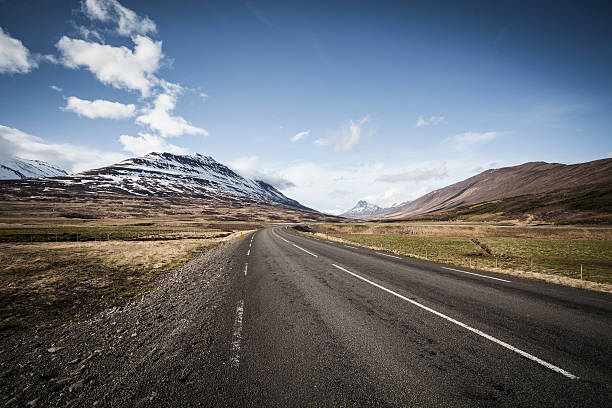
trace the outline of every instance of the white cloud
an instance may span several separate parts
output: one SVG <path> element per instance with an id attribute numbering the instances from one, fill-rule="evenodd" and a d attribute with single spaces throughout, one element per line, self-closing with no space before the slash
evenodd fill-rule
<path id="1" fill-rule="evenodd" d="M 71 38 L 64 36 L 59 40 L 56 46 L 62 55 L 62 63 L 69 68 L 85 68 L 92 72 L 98 80 L 105 84 L 121 89 L 138 90 L 145 97 L 149 96 L 151 88 L 159 83 L 154 74 L 159 68 L 160 62 L 164 56 L 162 52 L 162 41 L 154 41 L 147 37 L 138 35 L 132 38 L 135 46 L 133 51 L 124 46 L 117 47 Z"/>
<path id="2" fill-rule="evenodd" d="M 201 92 L 200 91 L 199 95 L 205 102 L 208 99 L 209 95 L 205 93 Z"/>
<path id="3" fill-rule="evenodd" d="M 475 132 L 467 132 L 455 135 L 447 139 L 455 143 L 461 147 L 466 145 L 484 143 L 499 137 L 499 133 L 492 131 L 490 132 L 485 132 L 481 133 Z"/>
<path id="4" fill-rule="evenodd" d="M 82 37 L 86 40 L 94 39 L 101 43 L 103 43 L 104 42 L 102 37 L 98 31 L 94 29 L 91 29 L 81 25 L 81 26 L 76 27 L 77 30 Z"/>
<path id="5" fill-rule="evenodd" d="M 115 119 L 126 119 L 135 115 L 136 109 L 135 104 L 125 104 L 100 99 L 92 101 L 84 100 L 74 96 L 67 98 L 67 105 L 61 109 L 65 111 L 70 111 L 82 116 L 92 119 L 100 118 Z"/>
<path id="6" fill-rule="evenodd" d="M 432 116 L 428 119 L 424 119 L 423 116 L 420 115 L 417 119 L 415 126 L 416 127 L 422 127 L 430 125 L 436 125 L 444 121 L 444 117 L 442 116 Z"/>
<path id="7" fill-rule="evenodd" d="M 441 179 L 447 177 L 448 175 L 445 162 L 441 166 L 430 168 L 418 168 L 403 172 L 392 174 L 384 174 L 376 178 L 376 181 L 380 181 L 392 183 L 399 182 L 418 182 L 433 179 Z"/>
<path id="8" fill-rule="evenodd" d="M 164 93 L 157 95 L 152 107 L 144 108 L 144 113 L 136 118 L 136 123 L 157 132 L 163 137 L 179 136 L 184 134 L 195 135 L 208 136 L 208 132 L 204 129 L 194 126 L 190 123 L 180 116 L 173 116 L 171 112 L 173 111 L 176 105 L 178 95 L 182 92 L 182 88 L 178 85 L 162 81 L 162 85 L 164 89 Z"/>
<path id="9" fill-rule="evenodd" d="M 141 156 L 153 152 L 168 152 L 176 154 L 188 154 L 188 149 L 167 143 L 162 137 L 146 133 L 139 133 L 137 137 L 126 135 L 121 135 L 119 140 L 123 147 L 123 150 Z"/>
<path id="10" fill-rule="evenodd" d="M 29 50 L 25 47 L 21 41 L 12 37 L 0 27 L 0 73 L 27 73 L 38 66 L 36 59 L 31 55 Z"/>
<path id="11" fill-rule="evenodd" d="M 27 159 L 33 159 L 42 160 L 58 166 L 70 172 L 76 172 L 101 167 L 115 163 L 125 159 L 125 155 L 119 153 L 100 151 L 87 146 L 80 146 L 68 143 L 60 144 L 47 143 L 41 138 L 28 134 L 17 129 L 0 125 L 0 152 L 7 157 L 18 156 Z"/>
<path id="12" fill-rule="evenodd" d="M 355 122 L 351 119 L 346 125 L 342 126 L 340 131 L 331 133 L 330 135 L 325 138 L 317 139 L 315 143 L 322 146 L 333 144 L 334 146 L 334 151 L 339 152 L 345 152 L 350 150 L 359 142 L 364 124 L 370 121 L 370 116 L 366 115 L 365 117 Z"/>
<path id="13" fill-rule="evenodd" d="M 147 17 L 140 17 L 133 11 L 123 6 L 116 0 L 85 0 L 82 4 L 84 11 L 89 18 L 103 22 L 111 22 L 116 25 L 116 30 L 120 35 L 129 36 L 136 34 L 146 35 L 148 33 L 156 32 L 157 29 L 155 23 Z"/>
<path id="14" fill-rule="evenodd" d="M 50 85 L 49 88 L 53 90 L 58 92 L 62 92 L 63 89 L 55 85 Z"/>
<path id="15" fill-rule="evenodd" d="M 264 181 L 269 184 L 280 190 L 290 188 L 296 186 L 292 182 L 282 176 L 280 173 L 271 171 L 263 171 L 259 169 L 260 165 L 260 161 L 258 156 L 248 156 L 239 158 L 229 163 L 228 166 L 246 178 Z"/>
<path id="16" fill-rule="evenodd" d="M 295 142 L 309 135 L 310 134 L 310 130 L 306 130 L 308 131 L 303 131 L 298 133 L 291 138 L 291 142 Z"/>

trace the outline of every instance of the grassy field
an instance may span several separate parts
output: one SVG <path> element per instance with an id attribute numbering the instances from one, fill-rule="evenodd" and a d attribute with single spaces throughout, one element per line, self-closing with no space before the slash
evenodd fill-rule
<path id="1" fill-rule="evenodd" d="M 84 318 L 103 308 L 119 305 L 149 290 L 157 277 L 183 264 L 205 248 L 231 238 L 240 236 L 240 232 L 261 228 L 263 224 L 243 223 L 214 223 L 182 222 L 167 220 L 139 225 L 144 221 L 131 219 L 129 223 L 124 220 L 85 221 L 73 220 L 71 225 L 0 225 L 0 332 L 6 333 L 35 326 L 50 326 Z"/>
<path id="2" fill-rule="evenodd" d="M 317 224 L 311 226 L 316 233 L 328 233 L 331 238 L 337 238 L 360 245 L 387 250 L 398 254 L 422 258 L 440 262 L 479 269 L 534 272 L 544 274 L 581 279 L 580 269 L 582 264 L 582 278 L 589 281 L 607 284 L 612 284 L 612 228 L 567 227 L 539 227 L 478 224 L 474 225 L 426 224 L 397 223 L 384 225 L 376 224 Z"/>

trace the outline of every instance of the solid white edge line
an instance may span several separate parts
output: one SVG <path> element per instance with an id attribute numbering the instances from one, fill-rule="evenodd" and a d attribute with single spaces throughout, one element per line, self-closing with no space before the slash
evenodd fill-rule
<path id="1" fill-rule="evenodd" d="M 377 253 L 377 254 L 393 258 L 397 259 L 401 259 L 400 257 L 384 253 L 380 252 L 376 252 L 376 250 L 375 253 Z"/>
<path id="2" fill-rule="evenodd" d="M 488 276 L 471 272 L 456 269 L 445 267 L 441 267 L 444 269 L 463 273 L 477 276 L 490 279 L 496 280 L 504 282 L 511 283 L 511 281 L 499 278 Z"/>
<path id="3" fill-rule="evenodd" d="M 318 257 L 318 255 L 312 253 L 299 246 L 295 244 L 292 245 L 299 249 L 313 256 L 314 257 Z"/>
<path id="4" fill-rule="evenodd" d="M 238 304 L 236 310 L 236 316 L 232 335 L 231 352 L 230 361 L 230 365 L 235 368 L 239 366 L 240 360 L 240 352 L 242 333 L 242 327 L 244 307 L 244 301 L 245 300 L 241 299 Z"/>
<path id="5" fill-rule="evenodd" d="M 382 286 L 363 277 L 335 264 L 331 265 L 378 288 L 391 294 L 414 305 L 438 316 L 446 320 L 464 328 L 506 348 L 545 367 L 550 369 L 571 379 L 578 379 L 578 377 L 561 368 L 556 366 L 517 348 L 494 337 L 454 319 L 444 314 L 419 303 Z"/>

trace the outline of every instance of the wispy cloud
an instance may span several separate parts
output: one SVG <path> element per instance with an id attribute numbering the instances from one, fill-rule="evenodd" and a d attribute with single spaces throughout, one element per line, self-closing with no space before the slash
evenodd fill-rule
<path id="1" fill-rule="evenodd" d="M 296 185 L 295 184 L 281 175 L 280 173 L 271 171 L 264 171 L 260 169 L 260 160 L 258 156 L 248 156 L 239 158 L 229 163 L 228 166 L 247 178 L 263 181 L 281 190 L 293 187 Z"/>
<path id="2" fill-rule="evenodd" d="M 149 33 L 153 33 L 157 31 L 155 23 L 147 17 L 142 17 L 136 14 L 133 10 L 129 9 L 122 5 L 116 0 L 86 0 L 82 2 L 83 11 L 90 19 L 112 24 L 115 28 L 118 34 L 125 36 L 131 36 L 135 34 L 145 35 Z"/>
<path id="3" fill-rule="evenodd" d="M 369 115 L 368 115 L 357 121 L 350 120 L 347 124 L 343 125 L 339 131 L 333 132 L 325 138 L 318 139 L 314 142 L 320 146 L 333 145 L 334 147 L 334 151 L 339 152 L 345 152 L 351 150 L 359 142 L 364 124 L 368 123 L 371 119 Z"/>
<path id="4" fill-rule="evenodd" d="M 455 143 L 458 147 L 470 145 L 485 143 L 499 137 L 501 133 L 493 131 L 478 133 L 480 132 L 467 132 L 455 135 L 446 139 Z"/>
<path id="5" fill-rule="evenodd" d="M 416 124 L 415 122 L 415 127 L 422 127 L 432 125 L 436 125 L 444 121 L 444 117 L 442 116 L 432 116 L 428 119 L 422 118 L 424 117 L 420 115 L 417 119 Z"/>
<path id="6" fill-rule="evenodd" d="M 445 162 L 441 166 L 430 168 L 418 168 L 403 172 L 392 174 L 384 174 L 378 177 L 375 181 L 389 182 L 387 183 L 408 182 L 417 182 L 434 179 L 441 179 L 448 176 L 447 168 Z"/>
<path id="7" fill-rule="evenodd" d="M 63 89 L 62 88 L 55 85 L 50 85 L 49 88 L 57 92 L 62 92 Z"/>
<path id="8" fill-rule="evenodd" d="M 123 147 L 123 150 L 141 156 L 153 152 L 168 152 L 176 154 L 187 154 L 190 150 L 166 142 L 166 140 L 160 136 L 147 133 L 138 133 L 138 136 L 120 135 L 119 140 Z"/>
<path id="9" fill-rule="evenodd" d="M 25 47 L 21 41 L 12 37 L 0 27 L 0 73 L 7 73 L 11 74 L 18 73 L 27 73 L 38 66 L 38 63 L 27 47 Z"/>
<path id="10" fill-rule="evenodd" d="M 64 111 L 68 111 L 76 113 L 77 115 L 86 117 L 92 119 L 102 118 L 113 119 L 126 119 L 135 115 L 136 109 L 135 104 L 125 104 L 100 99 L 92 101 L 84 100 L 74 96 L 72 96 L 67 98 L 67 103 L 65 107 L 61 108 Z"/>
<path id="11" fill-rule="evenodd" d="M 295 142 L 298 141 L 307 136 L 310 134 L 310 130 L 306 130 L 308 131 L 303 131 L 298 133 L 291 138 L 291 142 Z"/>
<path id="12" fill-rule="evenodd" d="M 172 112 L 175 108 L 178 96 L 183 92 L 183 88 L 178 85 L 163 81 L 164 92 L 156 96 L 152 105 L 144 109 L 144 113 L 136 118 L 136 123 L 147 127 L 153 131 L 157 132 L 163 137 L 167 137 L 180 136 L 185 134 L 194 135 L 208 136 L 208 132 L 204 129 L 195 126 L 180 116 L 175 116 Z"/>
<path id="13" fill-rule="evenodd" d="M 0 125 L 0 151 L 2 155 L 9 156 L 17 156 L 26 159 L 36 159 L 46 161 L 56 165 L 71 172 L 75 172 L 98 167 L 109 165 L 125 159 L 125 154 L 97 150 L 90 147 L 76 145 L 68 143 L 56 144 L 47 142 L 43 139 L 26 133 L 17 129 Z"/>

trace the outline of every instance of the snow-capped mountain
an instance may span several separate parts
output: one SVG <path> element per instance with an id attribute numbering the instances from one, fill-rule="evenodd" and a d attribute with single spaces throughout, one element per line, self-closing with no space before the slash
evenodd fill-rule
<path id="1" fill-rule="evenodd" d="M 14 157 L 14 158 L 5 159 L 0 161 L 0 180 L 22 179 L 37 178 L 63 176 L 67 175 L 67 172 L 46 162 L 38 160 L 31 160 Z"/>
<path id="2" fill-rule="evenodd" d="M 367 201 L 361 200 L 354 206 L 355 207 L 340 215 L 344 217 L 359 218 L 370 217 L 375 215 L 379 213 L 384 210 L 383 208 L 373 204 L 369 204 Z"/>
<path id="3" fill-rule="evenodd" d="M 207 198 L 220 201 L 235 200 L 273 204 L 283 204 L 305 208 L 296 201 L 288 198 L 271 185 L 262 181 L 247 179 L 212 158 L 198 154 L 190 155 L 177 155 L 169 153 L 151 153 L 141 157 L 128 159 L 113 165 L 66 176 L 40 180 L 23 180 L 14 187 L 27 191 L 52 192 L 56 194 L 72 194 L 76 193 L 97 194 L 123 194 L 158 197 Z"/>

